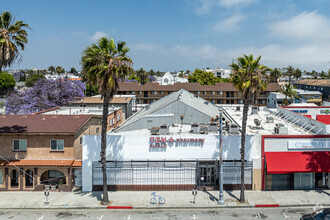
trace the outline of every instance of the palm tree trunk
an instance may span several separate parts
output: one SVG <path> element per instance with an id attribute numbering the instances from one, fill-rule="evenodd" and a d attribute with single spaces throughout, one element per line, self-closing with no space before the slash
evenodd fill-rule
<path id="1" fill-rule="evenodd" d="M 101 141 L 101 158 L 103 177 L 103 198 L 102 203 L 103 205 L 107 205 L 109 202 L 108 194 L 107 179 L 106 159 L 106 141 L 107 127 L 108 123 L 107 121 L 109 104 L 109 100 L 110 96 L 108 94 L 104 94 L 103 99 L 103 109 L 102 122 Z"/>
<path id="2" fill-rule="evenodd" d="M 244 175 L 245 157 L 245 142 L 246 128 L 247 118 L 248 116 L 249 100 L 245 100 L 243 110 L 242 130 L 241 135 L 241 147 L 240 151 L 241 157 L 241 186 L 240 197 L 240 201 L 241 203 L 245 202 L 245 192 L 244 179 Z"/>

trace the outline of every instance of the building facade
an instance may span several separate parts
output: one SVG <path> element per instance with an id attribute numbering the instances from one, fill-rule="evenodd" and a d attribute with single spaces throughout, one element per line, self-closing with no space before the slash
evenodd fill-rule
<path id="1" fill-rule="evenodd" d="M 330 80 L 328 79 L 316 80 L 318 79 L 305 79 L 301 80 L 294 82 L 294 85 L 299 89 L 311 91 L 318 91 L 322 93 L 324 101 L 325 100 L 329 100 L 330 90 Z"/>
<path id="2" fill-rule="evenodd" d="M 88 115 L 3 115 L 0 119 L 0 190 L 43 190 L 45 185 L 52 185 L 60 191 L 71 191 L 74 186 L 81 186 L 81 177 L 82 139 L 85 134 L 96 135 L 101 131 L 101 118 Z"/>
<path id="3" fill-rule="evenodd" d="M 242 99 L 240 94 L 237 90 L 232 84 L 228 83 L 217 83 L 214 85 L 201 85 L 198 83 L 176 83 L 172 85 L 160 85 L 156 83 L 147 83 L 144 85 L 140 85 L 137 83 L 125 83 L 121 82 L 123 83 L 119 83 L 119 88 L 116 94 L 129 94 L 136 95 L 136 100 L 137 104 L 149 104 L 161 98 L 179 90 L 184 89 L 192 93 L 197 97 L 200 97 L 215 104 L 243 104 Z M 261 106 L 265 106 L 267 102 L 268 93 L 277 91 L 282 88 L 276 83 L 270 83 L 265 91 L 259 94 L 256 101 L 253 105 Z"/>

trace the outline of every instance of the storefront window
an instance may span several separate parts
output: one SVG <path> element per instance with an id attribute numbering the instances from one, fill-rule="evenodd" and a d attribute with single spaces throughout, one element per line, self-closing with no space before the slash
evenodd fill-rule
<path id="1" fill-rule="evenodd" d="M 1 169 L 0 172 L 0 185 L 3 185 L 3 173 Z"/>

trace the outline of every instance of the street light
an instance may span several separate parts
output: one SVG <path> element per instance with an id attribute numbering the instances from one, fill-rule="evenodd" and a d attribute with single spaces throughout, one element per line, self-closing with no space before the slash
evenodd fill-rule
<path id="1" fill-rule="evenodd" d="M 219 127 L 219 151 L 220 155 L 219 160 L 219 188 L 220 186 L 219 197 L 218 204 L 221 205 L 225 204 L 224 200 L 223 191 L 223 153 L 222 136 L 222 110 L 220 110 Z"/>

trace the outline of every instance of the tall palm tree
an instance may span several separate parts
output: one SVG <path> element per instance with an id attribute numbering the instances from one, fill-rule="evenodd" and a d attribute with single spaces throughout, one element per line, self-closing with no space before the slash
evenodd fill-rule
<path id="1" fill-rule="evenodd" d="M 299 96 L 298 97 L 298 92 L 294 90 L 293 91 L 293 86 L 292 86 L 289 81 L 289 83 L 285 85 L 284 86 L 280 91 L 281 93 L 285 95 L 285 98 L 283 102 L 284 105 L 288 105 L 289 104 L 288 99 L 289 97 L 291 100 L 292 103 L 294 98 L 298 98 Z"/>
<path id="2" fill-rule="evenodd" d="M 279 78 L 282 76 L 282 73 L 280 69 L 276 68 L 274 68 L 274 69 L 270 71 L 270 75 L 269 79 L 270 77 L 270 82 L 273 83 L 277 83 Z"/>
<path id="3" fill-rule="evenodd" d="M 49 70 L 51 72 L 51 76 L 55 71 L 55 67 L 52 65 L 48 67 L 48 72 Z"/>
<path id="4" fill-rule="evenodd" d="M 302 71 L 298 68 L 294 70 L 293 74 L 297 81 L 301 76 L 302 74 Z"/>
<path id="5" fill-rule="evenodd" d="M 21 61 L 21 56 L 19 52 L 19 48 L 24 51 L 25 45 L 28 41 L 27 36 L 29 35 L 25 29 L 29 29 L 29 25 L 21 21 L 16 21 L 12 17 L 11 13 L 5 10 L 0 16 L 0 73 L 2 68 L 10 66 L 17 58 Z"/>
<path id="6" fill-rule="evenodd" d="M 140 77 L 140 84 L 143 85 L 146 83 L 146 80 L 148 76 L 147 72 L 142 68 L 140 68 L 140 69 L 136 71 L 136 74 L 139 79 Z"/>
<path id="7" fill-rule="evenodd" d="M 245 192 L 244 180 L 245 146 L 246 125 L 248 114 L 248 110 L 250 105 L 255 101 L 258 94 L 262 91 L 266 89 L 267 85 L 267 76 L 266 72 L 270 70 L 269 68 L 259 63 L 261 58 L 261 56 L 254 60 L 253 55 L 246 55 L 237 58 L 237 62 L 230 65 L 232 69 L 232 83 L 241 94 L 244 105 L 243 110 L 242 130 L 241 135 L 241 147 L 240 151 L 241 157 L 241 183 L 240 202 L 245 202 Z"/>
<path id="8" fill-rule="evenodd" d="M 132 60 L 126 55 L 129 50 L 125 42 L 119 42 L 115 43 L 113 39 L 107 39 L 105 36 L 99 39 L 98 44 L 93 44 L 84 50 L 81 61 L 82 67 L 82 78 L 93 86 L 98 86 L 103 102 L 102 132 L 101 135 L 101 159 L 103 175 L 103 197 L 102 204 L 108 204 L 109 202 L 108 196 L 106 164 L 106 131 L 108 122 L 107 121 L 109 102 L 113 97 L 119 86 L 119 79 L 123 80 L 128 75 L 132 73 Z"/>
<path id="9" fill-rule="evenodd" d="M 292 75 L 293 77 L 294 71 L 295 69 L 291 66 L 287 66 L 289 67 L 285 68 L 287 76 L 289 77 L 289 83 L 291 83 Z"/>
<path id="10" fill-rule="evenodd" d="M 59 66 L 58 65 L 55 69 L 55 70 L 58 75 L 62 75 L 60 74 L 65 73 L 65 71 L 63 67 Z"/>

